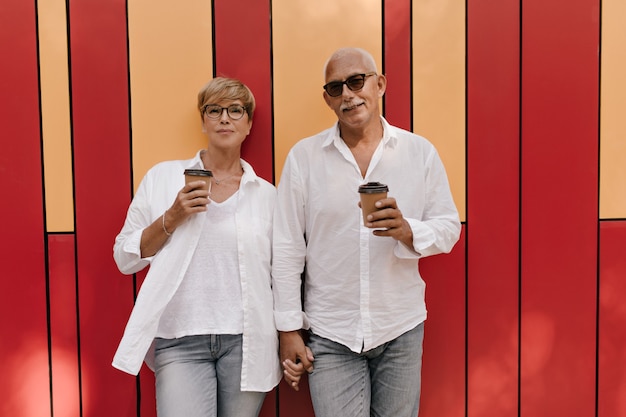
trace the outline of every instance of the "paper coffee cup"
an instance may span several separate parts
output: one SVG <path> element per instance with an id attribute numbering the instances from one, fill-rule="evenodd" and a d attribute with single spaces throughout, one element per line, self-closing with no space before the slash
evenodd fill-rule
<path id="1" fill-rule="evenodd" d="M 184 170 L 185 180 L 186 185 L 187 183 L 200 180 L 205 182 L 205 186 L 199 187 L 202 189 L 210 190 L 210 184 L 213 176 L 212 172 L 208 170 L 198 169 L 188 169 Z"/>
<path id="2" fill-rule="evenodd" d="M 358 191 L 360 195 L 361 206 L 364 224 L 367 223 L 367 216 L 378 209 L 374 206 L 376 202 L 387 197 L 388 189 L 387 185 L 376 182 L 369 182 L 359 186 Z"/>

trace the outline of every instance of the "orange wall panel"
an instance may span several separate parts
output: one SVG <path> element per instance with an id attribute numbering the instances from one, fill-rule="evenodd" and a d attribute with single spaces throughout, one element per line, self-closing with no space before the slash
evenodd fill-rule
<path id="1" fill-rule="evenodd" d="M 274 144 L 275 176 L 278 183 L 284 162 L 289 150 L 298 140 L 330 127 L 336 120 L 334 113 L 329 109 L 323 99 L 324 76 L 323 71 L 324 64 L 332 52 L 338 48 L 348 46 L 361 47 L 371 52 L 377 63 L 378 69 L 382 68 L 382 26 L 381 3 L 377 1 L 361 1 L 355 11 L 355 2 L 348 0 L 325 0 L 313 2 L 306 0 L 272 0 L 272 36 L 274 115 Z"/>
<path id="2" fill-rule="evenodd" d="M 41 111 L 44 158 L 44 176 L 46 191 L 46 208 L 47 230 L 51 232 L 68 232 L 74 229 L 72 165 L 71 164 L 71 135 L 69 93 L 68 52 L 66 10 L 66 2 L 62 0 L 41 0 L 37 3 L 37 9 L 39 36 L 40 78 Z"/>
<path id="3" fill-rule="evenodd" d="M 197 94 L 201 87 L 213 77 L 212 24 L 211 2 L 200 0 L 187 0 L 183 3 L 174 4 L 167 0 L 138 0 L 128 2 L 128 29 L 129 79 L 132 133 L 133 180 L 135 190 L 149 168 L 163 160 L 192 158 L 198 150 L 206 146 L 206 137 L 202 132 L 201 120 L 197 108 Z"/>
<path id="4" fill-rule="evenodd" d="M 436 4 L 428 2 L 413 0 L 412 7 L 413 30 L 412 35 L 412 46 L 413 130 L 431 141 L 437 149 L 445 166 L 453 196 L 462 222 L 466 220 L 465 207 L 465 45 L 465 6 L 466 2 L 461 0 L 438 0 Z"/>
<path id="5" fill-rule="evenodd" d="M 623 27 L 626 20 L 626 3 L 622 0 L 602 0 L 602 7 L 601 86 L 600 84 L 601 110 L 600 179 L 600 218 L 626 218 L 626 186 L 624 180 L 626 176 L 626 141 L 623 136 L 626 129 L 626 119 L 623 114 L 626 107 L 626 79 L 624 75 L 626 71 L 626 32 Z"/>

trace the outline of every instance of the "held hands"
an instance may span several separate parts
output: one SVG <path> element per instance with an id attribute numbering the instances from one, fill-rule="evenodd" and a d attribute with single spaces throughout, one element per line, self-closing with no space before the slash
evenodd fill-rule
<path id="1" fill-rule="evenodd" d="M 365 226 L 369 228 L 378 229 L 373 231 L 373 235 L 391 237 L 405 244 L 409 247 L 413 247 L 413 233 L 409 224 L 403 216 L 397 205 L 395 198 L 385 198 L 374 203 L 378 210 L 368 215 Z M 357 203 L 361 208 L 361 202 Z"/>
<path id="2" fill-rule="evenodd" d="M 284 379 L 295 391 L 299 391 L 299 383 L 304 372 L 311 373 L 313 370 L 313 365 L 314 357 L 309 347 L 305 346 L 304 342 L 298 331 L 292 331 L 288 332 L 280 332 L 280 357 L 283 368 Z"/>

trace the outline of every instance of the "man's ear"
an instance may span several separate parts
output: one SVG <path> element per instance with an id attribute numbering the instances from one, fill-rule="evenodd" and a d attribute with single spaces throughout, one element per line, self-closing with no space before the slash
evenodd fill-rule
<path id="1" fill-rule="evenodd" d="M 324 100 L 329 107 L 330 107 L 330 101 L 331 97 L 325 92 L 327 91 L 323 91 L 323 96 Z"/>
<path id="2" fill-rule="evenodd" d="M 377 78 L 378 92 L 378 96 L 381 97 L 385 94 L 387 81 L 385 75 L 383 74 L 379 74 Z"/>

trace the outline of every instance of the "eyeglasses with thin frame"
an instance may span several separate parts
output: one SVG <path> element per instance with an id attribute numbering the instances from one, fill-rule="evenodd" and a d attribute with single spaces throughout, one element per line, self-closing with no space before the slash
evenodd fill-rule
<path id="1" fill-rule="evenodd" d="M 202 107 L 202 111 L 209 119 L 216 120 L 221 118 L 224 111 L 226 110 L 228 117 L 233 120 L 238 120 L 243 117 L 247 110 L 245 107 L 237 104 L 234 104 L 227 107 L 223 107 L 219 105 L 215 104 L 208 104 Z"/>
<path id="2" fill-rule="evenodd" d="M 345 84 L 349 90 L 354 91 L 360 91 L 364 86 L 367 77 L 374 75 L 376 75 L 376 72 L 369 72 L 371 73 L 357 74 L 349 77 L 344 81 L 332 81 L 324 85 L 323 87 L 327 94 L 332 97 L 336 97 L 340 96 L 343 92 L 343 85 Z"/>

